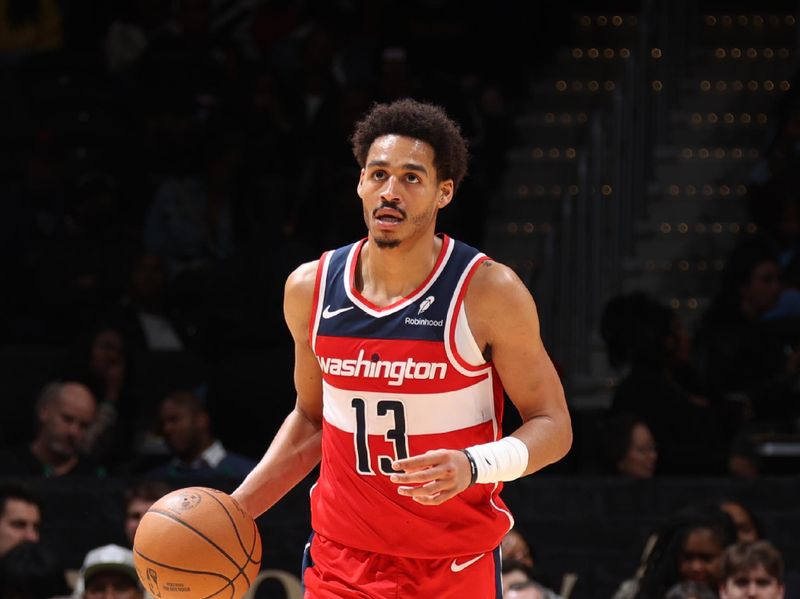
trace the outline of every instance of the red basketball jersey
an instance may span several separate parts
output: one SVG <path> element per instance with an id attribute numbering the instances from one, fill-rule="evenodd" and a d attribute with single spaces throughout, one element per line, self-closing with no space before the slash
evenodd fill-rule
<path id="1" fill-rule="evenodd" d="M 320 259 L 310 329 L 310 341 L 323 373 L 323 428 L 320 478 L 311 491 L 312 528 L 323 536 L 353 548 L 400 556 L 426 558 L 475 554 L 494 550 L 514 523 L 511 515 L 499 496 L 503 484 L 477 484 L 439 506 L 425 506 L 397 493 L 397 485 L 389 481 L 392 460 L 443 448 L 458 449 L 499 439 L 501 435 L 503 388 L 491 363 L 483 362 L 467 327 L 463 307 L 464 294 L 476 269 L 487 257 L 469 246 L 442 235 L 443 246 L 431 274 L 415 292 L 390 306 L 378 307 L 362 296 L 353 285 L 359 253 L 365 240 L 324 254 Z M 471 342 L 473 351 L 470 361 L 458 350 Z"/>

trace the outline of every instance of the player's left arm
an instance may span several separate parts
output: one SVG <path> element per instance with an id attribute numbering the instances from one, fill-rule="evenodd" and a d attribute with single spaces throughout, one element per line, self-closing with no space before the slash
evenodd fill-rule
<path id="1" fill-rule="evenodd" d="M 473 456 L 486 456 L 495 461 L 494 467 L 497 480 L 507 480 L 530 474 L 564 457 L 571 447 L 572 439 L 571 421 L 561 381 L 541 339 L 536 305 L 528 289 L 509 267 L 487 260 L 476 270 L 465 297 L 465 310 L 471 331 L 479 347 L 490 357 L 510 399 L 521 415 L 523 424 L 499 445 L 490 443 L 469 452 Z M 469 459 L 464 451 L 442 449 L 397 461 L 394 468 L 400 472 L 391 477 L 398 485 L 398 492 L 424 504 L 439 505 L 469 487 L 474 478 Z M 486 466 L 480 463 L 481 475 L 486 477 Z"/>
<path id="2" fill-rule="evenodd" d="M 471 329 L 478 345 L 489 353 L 509 398 L 519 412 L 523 422 L 511 435 L 524 443 L 528 451 L 528 463 L 522 475 L 530 474 L 563 458 L 572 445 L 571 421 L 561 380 L 541 339 L 539 319 L 534 299 L 524 284 L 510 267 L 491 261 L 486 261 L 478 268 L 465 298 L 465 308 Z"/>

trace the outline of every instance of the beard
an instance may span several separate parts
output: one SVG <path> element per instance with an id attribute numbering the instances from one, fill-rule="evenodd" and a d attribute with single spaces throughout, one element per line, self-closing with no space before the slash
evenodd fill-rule
<path id="1" fill-rule="evenodd" d="M 391 249 L 395 248 L 399 246 L 401 242 L 399 239 L 384 239 L 374 238 L 374 242 L 377 247 L 381 249 Z"/>

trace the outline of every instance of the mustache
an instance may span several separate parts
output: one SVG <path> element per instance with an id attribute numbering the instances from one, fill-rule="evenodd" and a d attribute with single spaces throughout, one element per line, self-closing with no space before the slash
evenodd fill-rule
<path id="1" fill-rule="evenodd" d="M 383 209 L 387 209 L 392 210 L 397 212 L 405 219 L 407 215 L 405 211 L 401 208 L 397 206 L 387 203 L 383 203 L 377 207 L 373 211 L 373 217 L 376 217 L 378 212 Z"/>

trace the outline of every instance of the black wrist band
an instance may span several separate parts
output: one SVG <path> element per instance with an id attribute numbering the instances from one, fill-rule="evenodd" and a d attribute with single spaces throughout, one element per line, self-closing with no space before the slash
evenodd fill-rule
<path id="1" fill-rule="evenodd" d="M 465 454 L 469 462 L 471 473 L 470 484 L 469 482 L 468 488 L 475 484 L 478 476 L 478 472 L 477 465 L 473 457 L 467 449 L 460 450 Z"/>

